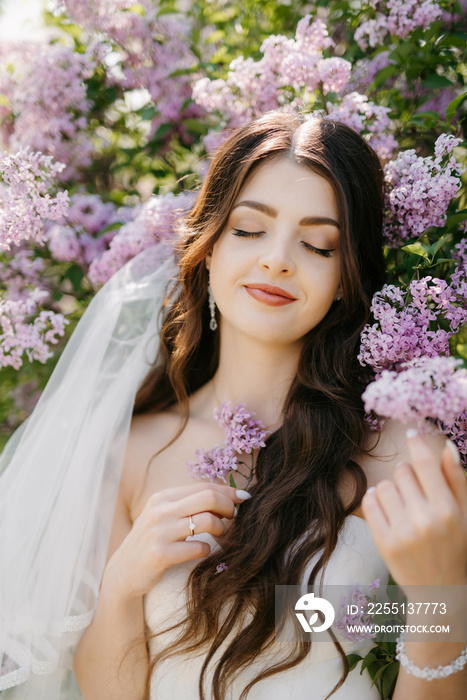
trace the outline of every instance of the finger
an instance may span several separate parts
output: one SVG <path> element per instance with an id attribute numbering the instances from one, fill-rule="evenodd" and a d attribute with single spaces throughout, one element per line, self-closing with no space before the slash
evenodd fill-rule
<path id="1" fill-rule="evenodd" d="M 185 497 L 208 490 L 214 490 L 227 496 L 235 503 L 241 503 L 250 498 L 250 494 L 246 491 L 234 488 L 226 485 L 218 484 L 212 482 L 206 483 L 198 482 L 193 484 L 175 488 L 165 489 L 161 494 L 166 499 L 170 501 L 177 501 Z"/>
<path id="2" fill-rule="evenodd" d="M 387 479 L 379 482 L 375 488 L 375 496 L 390 526 L 400 529 L 407 521 L 407 511 L 404 503 L 395 483 Z"/>
<path id="3" fill-rule="evenodd" d="M 215 537 L 221 537 L 225 531 L 225 526 L 222 520 L 211 513 L 203 512 L 191 516 L 191 522 L 195 528 L 192 531 L 190 528 L 190 516 L 177 519 L 167 524 L 167 527 L 170 527 L 171 534 L 170 539 L 173 541 L 180 541 L 201 533 L 208 533 Z"/>
<path id="4" fill-rule="evenodd" d="M 442 452 L 442 468 L 449 486 L 457 503 L 460 508 L 461 512 L 467 515 L 467 472 L 462 468 L 459 453 L 454 443 L 448 439 Z"/>
<path id="5" fill-rule="evenodd" d="M 406 507 L 411 512 L 415 512 L 420 513 L 426 508 L 427 502 L 417 476 L 411 465 L 406 462 L 399 462 L 396 466 L 394 477 L 397 488 Z"/>
<path id="6" fill-rule="evenodd" d="M 171 511 L 176 518 L 181 518 L 191 516 L 197 513 L 208 512 L 220 517 L 232 518 L 235 514 L 235 504 L 231 497 L 215 489 L 208 488 L 189 495 L 172 503 L 171 507 Z"/>
<path id="7" fill-rule="evenodd" d="M 365 519 L 369 526 L 378 547 L 382 543 L 385 541 L 390 531 L 390 527 L 389 522 L 376 497 L 375 487 L 370 487 L 363 498 L 362 503 L 362 509 Z"/>
<path id="8" fill-rule="evenodd" d="M 206 542 L 199 540 L 191 540 L 187 541 L 180 541 L 172 542 L 167 547 L 164 561 L 167 562 L 167 568 L 174 565 L 190 560 L 207 557 L 211 552 L 211 546 Z"/>
<path id="9" fill-rule="evenodd" d="M 453 504 L 454 498 L 441 468 L 439 462 L 420 434 L 416 431 L 412 429 L 407 431 L 407 445 L 411 460 L 412 465 L 426 498 L 432 503 L 437 504 L 441 498 L 448 504 Z"/>

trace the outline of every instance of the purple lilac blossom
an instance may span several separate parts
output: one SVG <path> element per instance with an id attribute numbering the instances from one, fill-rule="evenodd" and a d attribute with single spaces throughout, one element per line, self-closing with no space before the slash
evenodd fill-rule
<path id="1" fill-rule="evenodd" d="M 421 357 L 403 364 L 398 371 L 384 370 L 376 380 L 368 385 L 362 396 L 366 411 L 373 411 L 376 415 L 392 418 L 403 423 L 416 423 L 419 429 L 426 432 L 433 428 L 433 421 L 449 426 L 453 425 L 467 410 L 467 370 L 458 368 L 462 361 L 452 357 Z"/>
<path id="2" fill-rule="evenodd" d="M 0 261 L 0 282 L 5 291 L 5 299 L 15 301 L 29 298 L 30 288 L 38 288 L 45 292 L 41 275 L 45 268 L 45 260 L 40 257 L 33 258 L 33 252 L 27 248 L 25 243 L 22 243 L 18 246 L 12 246 L 8 254 L 8 261 L 4 262 Z"/>
<path id="3" fill-rule="evenodd" d="M 350 598 L 344 597 L 341 602 L 341 613 L 340 617 L 336 617 L 334 624 L 342 636 L 352 641 L 362 642 L 368 639 L 372 639 L 376 637 L 376 633 L 364 631 L 357 631 L 353 629 L 348 629 L 357 626 L 367 626 L 371 625 L 371 616 L 369 613 L 369 603 L 375 603 L 376 597 L 370 593 L 380 586 L 380 579 L 376 579 L 373 583 L 368 586 L 366 592 L 363 591 L 360 584 L 356 584 Z M 347 608 L 351 605 L 357 606 L 358 610 L 356 613 L 349 613 Z"/>
<path id="4" fill-rule="evenodd" d="M 264 429 L 263 423 L 259 420 L 253 419 L 252 415 L 246 408 L 245 404 L 236 405 L 232 411 L 231 406 L 231 402 L 222 402 L 220 409 L 215 409 L 214 416 L 220 426 L 224 428 L 225 434 L 225 445 L 230 448 L 235 452 L 250 454 L 254 450 L 265 446 L 265 440 L 268 434 Z"/>
<path id="5" fill-rule="evenodd" d="M 249 454 L 254 450 L 265 446 L 265 440 L 268 434 L 260 420 L 255 420 L 244 404 L 240 404 L 231 409 L 231 402 L 223 402 L 219 409 L 214 409 L 214 417 L 225 432 L 225 439 L 223 448 L 218 445 L 206 452 L 198 448 L 195 453 L 195 459 L 187 462 L 187 467 L 193 478 L 206 478 L 212 481 L 217 477 L 225 481 L 225 477 L 231 470 L 237 470 L 238 462 L 236 454 L 245 452 Z"/>
<path id="6" fill-rule="evenodd" d="M 404 39 L 417 28 L 426 29 L 434 22 L 441 18 L 442 12 L 438 3 L 431 0 L 376 0 L 370 0 L 369 6 L 375 11 L 375 17 L 361 23 L 355 32 L 354 38 L 362 50 L 366 50 L 369 46 L 373 48 L 383 43 L 385 38 L 388 34 Z"/>
<path id="7" fill-rule="evenodd" d="M 0 178 L 5 183 L 0 186 L 0 250 L 9 250 L 12 245 L 17 245 L 26 240 L 40 243 L 44 242 L 44 219 L 56 220 L 61 218 L 67 211 L 69 200 L 67 191 L 59 191 L 53 196 L 54 180 L 65 166 L 61 163 L 54 163 L 51 157 L 29 151 L 28 147 L 14 154 L 0 156 Z"/>
<path id="8" fill-rule="evenodd" d="M 225 477 L 233 470 L 237 470 L 237 459 L 232 449 L 215 445 L 210 451 L 204 451 L 198 448 L 195 452 L 194 459 L 187 462 L 187 467 L 192 477 L 212 480 L 213 482 L 217 477 L 225 482 Z"/>
<path id="9" fill-rule="evenodd" d="M 452 153 L 454 147 L 459 144 L 460 140 L 451 135 L 442 134 L 435 143 L 435 157 L 418 157 L 412 148 L 402 152 L 385 166 L 385 181 L 388 186 L 386 196 L 384 233 L 388 247 L 396 247 L 408 239 L 419 236 L 432 226 L 442 227 L 446 221 L 446 213 L 451 200 L 458 194 L 461 187 L 460 177 L 465 170 L 465 166 L 457 162 Z"/>
<path id="10" fill-rule="evenodd" d="M 104 283 L 119 269 L 127 262 L 141 251 L 153 247 L 157 244 L 160 249 L 160 256 L 161 262 L 170 256 L 173 243 L 176 239 L 178 234 L 178 219 L 191 208 L 197 196 L 195 192 L 187 192 L 179 195 L 171 193 L 152 196 L 146 203 L 135 209 L 135 216 L 133 220 L 124 224 L 112 238 L 108 249 L 91 262 L 89 269 L 89 279 L 96 286 Z"/>
<path id="11" fill-rule="evenodd" d="M 220 573 L 228 568 L 228 567 L 225 562 L 221 562 L 216 568 L 216 574 Z"/>
<path id="12" fill-rule="evenodd" d="M 267 111 L 274 109 L 295 110 L 308 104 L 312 93 L 320 92 L 323 98 L 333 92 L 333 102 L 327 101 L 326 112 L 330 119 L 342 121 L 363 133 L 382 158 L 390 157 L 397 143 L 389 132 L 391 123 L 388 117 L 389 108 L 376 106 L 364 96 L 354 92 L 340 100 L 338 96 L 348 92 L 348 86 L 351 79 L 351 63 L 339 57 L 323 57 L 323 51 L 333 46 L 334 42 L 329 38 L 326 26 L 322 20 L 314 20 L 307 14 L 297 25 L 295 40 L 281 35 L 271 35 L 262 43 L 261 50 L 263 57 L 258 61 L 240 57 L 231 62 L 227 79 L 209 80 L 206 76 L 197 82 L 193 90 L 193 99 L 208 112 L 219 112 L 222 116 L 222 127 L 234 128 Z M 210 131 L 204 140 L 208 153 L 212 154 L 228 135 L 227 129 L 222 133 Z M 354 118 L 351 112 L 358 112 L 358 117 Z"/>
<path id="13" fill-rule="evenodd" d="M 62 181 L 79 178 L 83 169 L 89 167 L 94 151 L 94 147 L 86 132 L 91 103 L 87 97 L 85 80 L 92 76 L 96 62 L 91 55 L 79 53 L 60 43 L 27 44 L 23 45 L 8 43 L 2 47 L 0 58 L 0 91 L 7 99 L 7 122 L 13 121 L 13 126 L 5 130 L 2 126 L 0 140 L 11 153 L 27 147 L 50 156 L 56 161 L 64 163 L 64 168 L 57 173 Z"/>
<path id="14" fill-rule="evenodd" d="M 190 72 L 197 59 L 191 50 L 192 21 L 189 15 L 178 12 L 167 13 L 159 15 L 160 7 L 151 0 L 142 0 L 137 4 L 131 0 L 63 0 L 68 15 L 82 26 L 104 35 L 107 44 L 112 44 L 112 51 L 119 54 L 118 71 L 109 66 L 106 72 L 110 84 L 117 85 L 126 90 L 145 89 L 150 99 L 157 107 L 157 113 L 151 123 L 150 139 L 161 124 L 172 123 L 187 143 L 191 140 L 183 126 L 184 119 L 202 116 L 203 110 L 190 101 L 193 81 L 201 75 Z M 203 42 L 198 47 L 206 54 L 202 57 L 208 59 L 212 47 Z"/>
<path id="15" fill-rule="evenodd" d="M 462 294 L 465 284 L 465 270 L 458 274 L 459 280 L 458 285 L 451 286 L 444 280 L 428 276 L 418 280 L 413 280 L 405 291 L 393 285 L 386 285 L 373 296 L 371 311 L 377 323 L 366 325 L 361 334 L 361 346 L 358 358 L 362 366 L 370 365 L 378 376 L 385 369 L 397 369 L 403 363 L 422 356 L 431 357 L 442 355 L 449 355 L 449 339 L 463 324 L 467 323 L 467 311 L 465 298 Z M 439 327 L 440 320 L 448 321 L 448 330 Z M 431 330 L 435 321 L 438 326 L 436 330 Z"/>
<path id="16" fill-rule="evenodd" d="M 25 352 L 30 361 L 37 360 L 44 364 L 52 355 L 47 344 L 57 344 L 59 336 L 64 336 L 64 327 L 68 322 L 62 314 L 58 314 L 51 311 L 41 311 L 34 321 L 30 323 L 30 317 L 37 312 L 38 306 L 49 293 L 45 291 L 36 289 L 31 291 L 28 298 L 24 297 L 17 301 L 9 300 L 5 301 L 0 299 L 0 367 L 11 366 L 15 369 L 19 369 L 23 363 L 22 356 Z"/>

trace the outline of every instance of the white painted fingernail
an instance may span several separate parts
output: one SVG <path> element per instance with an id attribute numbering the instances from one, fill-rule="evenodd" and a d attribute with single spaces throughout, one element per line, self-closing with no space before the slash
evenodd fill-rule
<path id="1" fill-rule="evenodd" d="M 460 456 L 458 450 L 456 446 L 451 440 L 447 439 L 446 441 L 446 445 L 450 451 L 455 462 L 459 467 L 461 463 Z"/>
<path id="2" fill-rule="evenodd" d="M 409 439 L 416 437 L 418 435 L 418 431 L 412 428 L 406 431 L 406 437 Z"/>
<path id="3" fill-rule="evenodd" d="M 375 486 L 370 486 L 367 490 L 366 492 L 367 494 L 370 493 L 374 492 L 376 490 Z"/>
<path id="4" fill-rule="evenodd" d="M 233 517 L 236 517 L 238 514 L 238 509 L 236 505 L 235 504 L 234 509 Z"/>
<path id="5" fill-rule="evenodd" d="M 251 494 L 248 492 L 247 491 L 238 489 L 236 492 L 237 498 L 241 499 L 242 500 L 246 500 L 250 498 L 251 498 Z"/>

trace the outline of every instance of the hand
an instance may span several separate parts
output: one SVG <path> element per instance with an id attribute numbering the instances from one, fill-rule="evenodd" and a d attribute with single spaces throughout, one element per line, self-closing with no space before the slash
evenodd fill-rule
<path id="1" fill-rule="evenodd" d="M 376 544 L 392 575 L 399 585 L 448 585 L 467 584 L 467 479 L 461 466 L 455 446 L 446 444 L 441 452 L 441 466 L 422 437 L 414 431 L 408 431 L 407 445 L 411 460 L 411 464 L 405 462 L 397 464 L 394 481 L 384 480 L 368 491 L 362 501 L 363 514 L 369 525 Z"/>
<path id="2" fill-rule="evenodd" d="M 211 548 L 208 543 L 194 540 L 185 541 L 190 534 L 189 523 L 189 515 L 196 526 L 195 534 L 206 532 L 218 537 L 224 533 L 224 525 L 221 518 L 233 518 L 236 513 L 235 506 L 244 500 L 237 495 L 237 490 L 229 486 L 197 483 L 193 485 L 168 489 L 153 494 L 148 500 L 141 514 L 134 522 L 130 532 L 110 559 L 105 570 L 102 585 L 102 589 L 120 597 L 129 598 L 141 597 L 155 586 L 161 577 L 164 571 L 175 564 L 210 555 Z"/>

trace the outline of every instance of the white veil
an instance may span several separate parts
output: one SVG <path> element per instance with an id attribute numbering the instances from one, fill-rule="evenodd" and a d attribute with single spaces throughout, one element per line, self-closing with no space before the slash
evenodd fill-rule
<path id="1" fill-rule="evenodd" d="M 112 520 L 136 392 L 155 360 L 159 346 L 160 312 L 167 284 L 177 275 L 172 246 L 160 243 L 135 257 L 113 276 L 92 300 L 69 341 L 32 415 L 11 437 L 0 459 L 0 670 L 0 697 L 4 700 L 74 700 L 81 696 L 72 672 L 72 651 L 83 630 L 91 621 L 105 562 Z"/>

